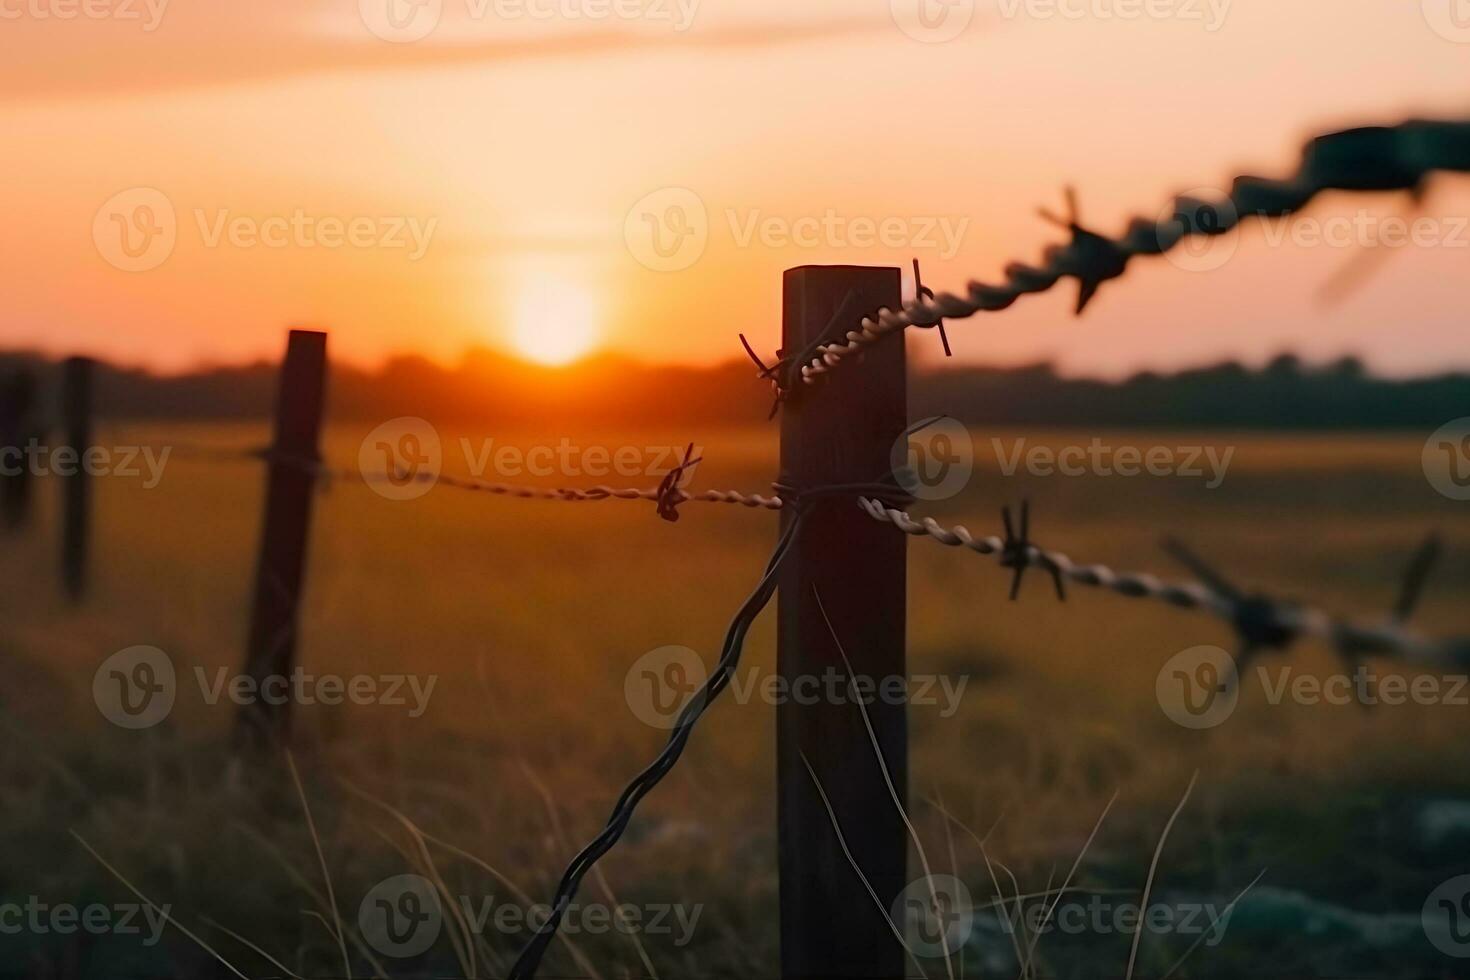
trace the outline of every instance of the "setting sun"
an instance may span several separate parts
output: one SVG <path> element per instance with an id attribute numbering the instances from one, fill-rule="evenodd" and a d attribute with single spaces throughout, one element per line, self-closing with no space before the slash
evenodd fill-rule
<path id="1" fill-rule="evenodd" d="M 600 333 L 597 306 L 590 292 L 580 284 L 563 277 L 544 275 L 526 279 L 513 313 L 511 343 L 520 355 L 542 364 L 562 366 L 588 353 L 594 346 Z"/>

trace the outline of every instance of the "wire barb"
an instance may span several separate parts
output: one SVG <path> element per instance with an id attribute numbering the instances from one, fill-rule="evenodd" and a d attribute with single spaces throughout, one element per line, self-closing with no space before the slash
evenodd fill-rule
<path id="1" fill-rule="evenodd" d="M 1250 661 L 1263 651 L 1289 649 L 1301 635 L 1300 616 L 1295 610 L 1295 604 L 1276 600 L 1261 594 L 1245 594 L 1221 574 L 1175 537 L 1166 537 L 1163 542 L 1165 551 L 1201 578 L 1224 602 L 1229 610 L 1229 619 L 1240 640 L 1237 656 L 1238 675 L 1243 674 Z"/>
<path id="2" fill-rule="evenodd" d="M 1418 603 L 1428 579 L 1429 574 L 1442 553 L 1442 541 L 1438 533 L 1430 533 L 1426 537 L 1404 571 L 1398 595 L 1387 621 L 1388 627 L 1401 628 L 1407 623 Z M 1330 638 L 1336 654 L 1354 672 L 1366 657 L 1385 652 L 1381 637 L 1373 635 L 1361 635 L 1342 628 L 1342 624 L 1337 624 Z"/>
<path id="3" fill-rule="evenodd" d="M 919 259 L 916 257 L 912 259 L 915 287 L 915 296 L 921 300 L 933 301 L 935 294 L 933 290 L 923 284 L 921 275 Z M 952 357 L 953 354 L 942 317 L 934 324 L 938 329 L 946 358 Z"/>
<path id="4" fill-rule="evenodd" d="M 1032 545 L 1029 535 L 1029 499 L 1021 502 L 1019 529 L 1018 535 L 1012 522 L 1011 510 L 1009 506 L 1002 507 L 1002 518 L 1006 536 L 1000 550 L 1000 566 L 1014 570 L 1009 597 L 1012 602 L 1018 598 L 1025 572 L 1030 567 L 1039 566 L 1047 569 L 1052 576 L 1059 601 L 1066 601 L 1064 581 L 1058 567 L 1047 562 L 1042 551 Z"/>
<path id="5" fill-rule="evenodd" d="M 679 521 L 678 505 L 688 499 L 682 488 L 685 474 L 702 461 L 702 457 L 692 458 L 695 444 L 691 442 L 687 448 L 682 462 L 668 472 L 664 477 L 656 491 L 656 509 L 659 516 L 666 521 L 675 522 Z"/>

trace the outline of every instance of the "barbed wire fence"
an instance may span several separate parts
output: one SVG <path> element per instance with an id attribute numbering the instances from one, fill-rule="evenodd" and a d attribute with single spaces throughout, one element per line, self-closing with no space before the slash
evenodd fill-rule
<path id="1" fill-rule="evenodd" d="M 1470 637 L 1429 638 L 1406 625 L 1442 547 L 1436 536 L 1427 539 L 1404 574 L 1397 602 L 1381 622 L 1362 622 L 1269 594 L 1242 590 L 1176 539 L 1163 544 L 1198 580 L 1173 583 L 1147 572 L 1118 572 L 1103 564 L 1085 564 L 1031 540 L 1029 506 L 1002 514 L 1003 535 L 976 536 L 965 527 L 911 516 L 906 472 L 889 468 L 808 485 L 798 482 L 783 429 L 783 474 L 770 493 L 690 489 L 696 465 L 692 446 L 654 487 L 547 488 L 399 468 L 378 473 L 329 465 L 318 452 L 325 367 L 325 334 L 293 330 L 282 372 L 274 439 L 270 446 L 245 448 L 170 441 L 168 448 L 176 457 L 208 464 L 265 463 L 270 474 L 248 663 L 258 672 L 291 664 L 312 488 L 324 482 L 386 483 L 398 487 L 425 480 L 452 491 L 571 504 L 618 500 L 653 504 L 662 519 L 675 522 L 684 503 L 711 503 L 779 513 L 783 526 L 763 573 L 728 625 L 715 668 L 682 708 L 663 751 L 626 786 L 603 829 L 569 862 L 550 904 L 550 916 L 524 948 L 508 975 L 513 980 L 534 978 L 586 873 L 620 841 L 642 799 L 676 766 L 696 725 L 729 684 L 754 621 L 787 581 L 807 582 L 809 570 L 790 580 L 782 575 L 812 523 L 825 521 L 837 508 L 907 537 L 917 537 L 993 559 L 1012 576 L 1010 595 L 1015 598 L 1029 569 L 1050 575 L 1059 601 L 1071 584 L 1211 615 L 1227 623 L 1239 639 L 1237 662 L 1241 667 L 1261 651 L 1285 650 L 1306 637 L 1325 641 L 1348 663 L 1375 656 L 1433 669 L 1470 669 Z M 742 334 L 741 343 L 777 396 L 772 411 L 806 411 L 824 398 L 840 400 L 845 410 L 869 395 L 854 383 L 842 394 L 819 390 L 891 341 L 909 328 L 938 328 L 950 353 L 944 322 L 1007 309 L 1023 296 L 1048 291 L 1068 279 L 1078 282 L 1077 313 L 1081 314 L 1103 284 L 1122 276 L 1135 258 L 1161 255 L 1193 237 L 1215 237 L 1236 230 L 1246 218 L 1279 219 L 1295 214 L 1326 191 L 1405 192 L 1418 198 L 1435 172 L 1470 172 L 1470 123 L 1412 120 L 1396 126 L 1366 127 L 1327 134 L 1308 142 L 1297 172 L 1284 179 L 1238 176 L 1229 195 L 1214 201 L 1177 197 L 1158 220 L 1135 218 L 1120 237 L 1107 237 L 1082 225 L 1074 192 L 1067 190 L 1068 215 L 1041 214 L 1070 231 L 1071 241 L 1046 249 L 1040 264 L 1011 263 L 1000 286 L 971 281 L 962 296 L 924 287 L 915 262 L 913 299 L 867 312 L 860 289 L 830 295 L 831 316 L 805 338 L 788 323 L 787 347 L 768 366 Z M 66 575 L 76 584 L 87 546 L 85 478 L 66 478 Z M 88 437 L 89 371 L 81 358 L 67 366 L 68 444 L 84 450 Z M 800 875 L 830 878 L 839 870 L 801 859 L 782 842 L 782 886 Z M 276 745 L 286 736 L 286 718 L 257 718 L 244 726 Z M 858 863 L 905 860 L 906 840 L 900 835 L 884 844 L 885 854 L 857 853 Z M 868 900 L 863 895 L 813 913 L 834 920 Z M 888 930 L 872 936 L 890 962 L 904 952 Z M 902 757 L 885 759 L 899 784 L 906 770 Z M 787 912 L 783 896 L 783 963 L 789 966 Z M 818 948 L 799 953 L 831 966 L 830 951 Z M 891 363 L 903 366 L 903 344 L 895 344 Z M 902 664 L 902 612 L 899 608 L 898 664 Z M 838 439 L 852 421 L 839 419 Z M 781 644 L 797 645 L 783 629 Z M 898 411 L 906 415 L 900 383 Z"/>

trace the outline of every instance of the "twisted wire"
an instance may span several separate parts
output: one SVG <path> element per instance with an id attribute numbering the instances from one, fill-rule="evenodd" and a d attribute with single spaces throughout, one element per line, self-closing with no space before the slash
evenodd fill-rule
<path id="1" fill-rule="evenodd" d="M 635 813 L 638 803 L 669 773 L 680 758 L 696 724 L 716 698 L 728 687 L 739 662 L 747 632 L 776 591 L 778 573 L 795 545 L 806 513 L 799 505 L 792 510 L 792 518 L 783 529 L 759 583 L 734 616 L 728 628 L 717 665 L 703 685 L 683 707 L 666 744 L 654 761 L 633 779 L 619 797 L 603 830 L 573 858 L 560 880 L 551 904 L 551 914 L 520 953 L 508 976 L 508 980 L 530 980 L 534 975 L 584 877 L 596 862 L 618 843 Z"/>
<path id="2" fill-rule="evenodd" d="M 1233 180 L 1231 193 L 1217 202 L 1178 196 L 1162 220 L 1133 219 L 1122 235 L 1112 239 L 1082 227 L 1073 215 L 1063 223 L 1072 233 L 1072 242 L 1047 248 L 1039 266 L 1016 262 L 1007 265 L 1004 285 L 969 282 L 964 296 L 923 290 L 898 310 L 883 309 L 862 319 L 858 327 L 801 359 L 800 380 L 810 386 L 847 358 L 908 327 L 933 328 L 944 321 L 1007 309 L 1024 295 L 1047 292 L 1066 277 L 1079 280 L 1079 314 L 1103 282 L 1122 276 L 1133 257 L 1167 253 L 1191 236 L 1219 236 L 1234 230 L 1246 217 L 1279 218 L 1296 213 L 1325 191 L 1408 191 L 1418 196 L 1426 179 L 1435 171 L 1470 172 L 1470 121 L 1447 122 L 1412 120 L 1394 127 L 1367 127 L 1326 134 L 1308 142 L 1298 172 L 1283 181 L 1243 175 Z M 784 373 L 765 371 L 782 394 Z"/>
<path id="3" fill-rule="evenodd" d="M 1275 622 L 1292 636 L 1310 636 L 1326 640 L 1341 650 L 1396 656 L 1403 661 L 1437 667 L 1470 667 L 1470 646 L 1463 641 L 1428 639 L 1393 621 L 1376 624 L 1355 623 L 1335 616 L 1323 610 L 1253 597 L 1256 602 L 1267 601 Z M 1235 622 L 1240 603 L 1200 583 L 1169 583 L 1149 573 L 1118 572 L 1103 564 L 1082 564 L 1063 553 L 1034 546 L 1027 547 L 1026 561 L 1053 571 L 1069 581 L 1134 598 L 1152 599 L 1177 608 L 1203 611 L 1229 622 Z M 858 504 L 874 520 L 891 525 L 906 535 L 928 538 L 947 547 L 958 547 L 998 559 L 1004 556 L 1005 542 L 997 536 L 976 537 L 962 525 L 945 527 L 931 518 L 916 520 L 904 511 L 865 496 Z"/>
<path id="4" fill-rule="evenodd" d="M 581 488 L 553 488 L 488 481 L 469 477 L 459 477 L 426 471 L 410 474 L 370 473 L 329 466 L 320 459 L 281 453 L 269 447 L 235 449 L 198 444 L 170 443 L 167 447 L 172 455 L 203 462 L 262 462 L 301 469 L 321 478 L 336 481 L 359 479 L 368 484 L 383 483 L 401 486 L 411 482 L 428 483 L 453 489 L 521 499 L 573 502 L 616 500 L 655 502 L 666 496 L 675 506 L 686 502 L 726 504 L 750 509 L 781 510 L 784 504 L 780 496 L 729 490 L 708 490 L 693 492 L 679 488 L 666 495 L 660 489 L 620 488 L 603 485 Z"/>

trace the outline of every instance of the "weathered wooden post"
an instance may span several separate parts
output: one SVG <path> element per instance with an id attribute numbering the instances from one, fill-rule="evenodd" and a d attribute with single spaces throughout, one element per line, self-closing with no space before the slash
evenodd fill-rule
<path id="1" fill-rule="evenodd" d="M 85 357 L 70 357 L 62 365 L 61 413 L 63 430 L 62 443 L 51 455 L 62 489 L 61 563 L 63 591 L 73 601 L 80 600 L 86 592 L 90 528 L 90 478 L 86 470 L 86 456 L 91 444 L 91 425 L 93 360 Z M 56 460 L 56 451 L 67 450 L 69 458 Z"/>
<path id="2" fill-rule="evenodd" d="M 906 539 L 869 519 L 848 496 L 813 501 L 796 549 L 783 567 L 778 604 L 778 670 L 787 690 L 823 691 L 816 703 L 789 697 L 777 706 L 778 830 L 782 975 L 789 980 L 842 980 L 904 977 L 904 950 L 845 855 L 812 774 L 819 780 L 856 862 L 885 906 L 906 886 L 907 836 L 849 685 L 844 662 L 817 602 L 817 591 L 857 676 L 870 678 L 868 691 L 878 690 L 883 677 L 905 677 Z M 831 373 L 819 387 L 798 392 L 783 408 L 781 459 L 783 480 L 799 488 L 880 481 L 891 471 L 891 451 L 906 429 L 906 368 L 903 338 L 892 338 Z M 783 347 L 786 352 L 801 350 L 828 324 L 851 291 L 859 314 L 900 306 L 901 280 L 898 268 L 811 266 L 787 270 L 784 279 Z M 907 737 L 905 704 L 874 699 L 866 708 L 899 800 L 906 805 Z M 829 672 L 842 676 L 842 698 L 827 698 Z"/>
<path id="3" fill-rule="evenodd" d="M 9 530 L 21 527 L 29 521 L 32 487 L 35 477 L 26 454 L 27 442 L 37 434 L 34 417 L 36 382 L 34 373 L 27 368 L 19 368 L 6 379 L 0 394 L 0 523 Z"/>
<path id="4" fill-rule="evenodd" d="M 327 336 L 323 332 L 292 330 L 280 375 L 272 445 L 268 468 L 265 503 L 246 658 L 245 673 L 259 686 L 270 676 L 289 676 L 295 664 L 298 612 L 303 585 L 324 402 Z M 280 743 L 289 732 L 290 700 L 275 705 L 259 697 L 241 707 L 237 720 L 237 737 L 256 747 Z"/>

